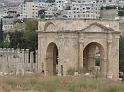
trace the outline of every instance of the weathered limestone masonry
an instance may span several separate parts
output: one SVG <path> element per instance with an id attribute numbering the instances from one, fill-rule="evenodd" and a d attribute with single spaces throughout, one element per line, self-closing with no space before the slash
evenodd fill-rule
<path id="1" fill-rule="evenodd" d="M 45 74 L 49 72 L 50 75 L 56 75 L 54 74 L 66 76 L 67 74 L 67 70 L 70 68 L 75 68 L 80 67 L 84 68 L 88 72 L 93 70 L 95 66 L 95 51 L 96 47 L 98 47 L 100 52 L 100 75 L 105 79 L 107 75 L 112 74 L 112 78 L 113 80 L 117 80 L 119 72 L 119 33 L 120 35 L 119 28 L 119 21 L 117 20 L 104 20 L 106 19 L 100 20 L 95 20 L 75 19 L 67 19 L 69 20 L 63 19 L 52 19 L 48 20 L 40 20 L 38 24 L 38 64 L 39 72 L 44 71 Z"/>
<path id="2" fill-rule="evenodd" d="M 9 49 L 4 48 L 0 48 L 0 72 L 8 72 L 8 70 L 13 73 L 15 74 L 16 73 L 17 75 L 21 73 L 22 70 L 24 73 L 29 72 L 37 72 L 38 68 L 37 57 L 37 49 L 36 52 L 35 63 L 34 60 L 34 54 L 33 56 L 34 51 L 30 51 L 30 52 L 29 54 L 29 49 L 23 50 L 25 49 L 20 49 L 22 50 L 18 49 L 14 50 L 13 48 L 7 48 Z M 29 59 L 29 55 L 30 53 L 30 57 Z"/>

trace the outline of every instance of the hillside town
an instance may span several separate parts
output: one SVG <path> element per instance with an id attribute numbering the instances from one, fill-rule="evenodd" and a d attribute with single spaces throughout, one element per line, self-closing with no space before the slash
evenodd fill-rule
<path id="1" fill-rule="evenodd" d="M 124 0 L 57 0 L 53 1 L 47 0 L 48 1 L 40 0 L 34 0 L 31 2 L 24 2 L 24 0 L 10 0 L 12 1 L 2 0 L 4 1 L 0 1 L 0 17 L 2 22 L 2 27 L 3 31 L 5 31 L 12 28 L 18 23 L 22 23 L 24 19 L 28 19 L 32 18 L 37 19 L 45 19 L 60 18 L 71 19 L 76 18 L 93 19 L 99 19 L 103 18 L 114 19 L 122 19 L 123 21 L 124 11 Z"/>

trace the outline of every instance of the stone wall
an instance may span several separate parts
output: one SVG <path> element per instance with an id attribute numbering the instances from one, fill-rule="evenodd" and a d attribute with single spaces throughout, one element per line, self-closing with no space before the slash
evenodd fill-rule
<path id="1" fill-rule="evenodd" d="M 29 53 L 29 49 L 24 50 L 24 49 L 19 50 L 19 49 L 14 50 L 13 48 L 7 48 L 9 49 L 4 48 L 0 48 L 0 71 L 3 72 L 8 72 L 9 69 L 9 72 L 13 72 L 17 70 L 23 70 L 25 72 L 37 72 L 38 65 L 36 64 L 38 64 L 37 59 L 37 49 L 36 51 L 36 55 L 35 57 L 36 59 L 34 63 L 34 51 L 30 51 Z"/>

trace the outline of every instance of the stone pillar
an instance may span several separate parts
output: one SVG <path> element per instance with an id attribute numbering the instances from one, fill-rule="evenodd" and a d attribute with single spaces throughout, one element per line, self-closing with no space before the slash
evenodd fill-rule
<path id="1" fill-rule="evenodd" d="M 6 70 L 8 73 L 11 65 L 10 60 L 10 55 L 8 53 L 10 52 L 10 48 L 5 49 L 7 48 L 4 49 L 4 50 L 6 54 Z"/>
<path id="2" fill-rule="evenodd" d="M 22 56 L 21 57 L 22 61 L 21 62 L 23 70 L 24 68 L 25 63 L 24 65 L 25 62 L 25 50 L 23 49 L 21 49 L 22 53 L 21 54 Z"/>
<path id="3" fill-rule="evenodd" d="M 30 71 L 33 72 L 33 51 L 30 51 Z"/>
<path id="4" fill-rule="evenodd" d="M 78 66 L 82 68 L 83 68 L 83 56 L 84 44 L 84 34 L 79 34 L 79 38 L 80 36 L 79 41 L 79 45 L 78 49 L 79 47 L 78 56 Z"/>
<path id="5" fill-rule="evenodd" d="M 4 50 L 5 49 L 2 49 L 3 55 L 2 62 L 3 66 L 2 67 L 2 71 L 5 72 L 6 68 L 6 54 Z"/>
<path id="6" fill-rule="evenodd" d="M 81 41 L 79 44 L 79 67 L 83 68 L 83 43 Z"/>
<path id="7" fill-rule="evenodd" d="M 46 70 L 47 72 L 47 64 L 46 66 L 48 57 L 45 57 L 43 63 L 42 62 L 44 72 L 44 74 Z"/>
<path id="8" fill-rule="evenodd" d="M 41 44 L 42 42 L 42 37 L 39 33 L 38 38 L 38 72 L 40 72 L 41 73 L 43 69 L 42 68 L 42 63 L 46 61 L 45 57 L 42 55 L 41 56 L 42 53 L 40 52 L 44 50 L 42 50 L 43 45 L 42 47 L 43 44 Z M 44 57 L 44 58 L 43 59 L 43 57 Z M 44 65 L 45 65 L 45 64 L 44 63 Z"/>
<path id="9" fill-rule="evenodd" d="M 58 60 L 58 76 L 61 76 L 61 65 L 59 57 Z"/>
<path id="10" fill-rule="evenodd" d="M 95 55 L 96 54 L 90 54 L 88 58 L 88 71 L 92 71 L 94 69 L 95 65 L 95 57 L 94 59 Z"/>
<path id="11" fill-rule="evenodd" d="M 112 73 L 111 67 L 112 69 L 111 65 L 112 67 L 111 63 L 112 65 L 112 35 L 110 31 L 108 31 L 107 44 L 107 49 L 108 53 L 107 54 L 108 60 L 108 64 L 106 65 L 108 65 L 107 69 L 107 73 Z"/>
<path id="12" fill-rule="evenodd" d="M 25 71 L 27 72 L 29 68 L 28 69 L 29 57 L 29 49 L 26 49 L 25 54 Z"/>
<path id="13" fill-rule="evenodd" d="M 36 50 L 36 72 L 38 72 L 38 50 Z"/>
<path id="14" fill-rule="evenodd" d="M 15 52 L 14 48 L 11 48 L 10 53 L 11 53 L 10 60 L 12 72 L 14 71 L 14 62 Z"/>
<path id="15" fill-rule="evenodd" d="M 0 48 L 0 52 L 2 52 L 2 48 Z"/>
<path id="16" fill-rule="evenodd" d="M 61 64 L 60 60 L 61 62 L 60 58 L 61 54 L 60 56 L 60 48 L 58 46 L 58 59 L 57 57 L 58 61 L 58 76 L 59 76 L 63 75 L 61 73 Z"/>
<path id="17" fill-rule="evenodd" d="M 111 67 L 112 69 L 111 65 L 112 67 L 112 51 L 111 53 L 112 47 L 112 41 L 108 41 L 108 73 L 112 73 Z"/>
<path id="18" fill-rule="evenodd" d="M 101 58 L 100 63 L 100 74 L 102 78 L 106 78 L 107 72 L 106 73 L 107 68 L 107 64 L 106 66 L 107 62 L 107 58 Z"/>
<path id="19" fill-rule="evenodd" d="M 96 45 L 93 44 L 89 46 L 89 51 L 88 64 L 88 70 L 91 71 L 95 68 L 95 53 Z"/>

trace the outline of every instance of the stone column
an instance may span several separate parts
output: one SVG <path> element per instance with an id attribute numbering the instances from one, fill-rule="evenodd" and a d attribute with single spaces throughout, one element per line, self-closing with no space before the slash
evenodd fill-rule
<path id="1" fill-rule="evenodd" d="M 79 65 L 78 66 L 82 68 L 83 68 L 83 43 L 81 41 L 79 44 Z"/>
<path id="2" fill-rule="evenodd" d="M 112 69 L 111 65 L 112 67 L 112 51 L 111 53 L 112 47 L 112 41 L 108 41 L 108 73 L 112 73 L 111 67 Z"/>
<path id="3" fill-rule="evenodd" d="M 33 72 L 33 53 L 34 52 L 30 51 L 30 71 Z"/>
<path id="4" fill-rule="evenodd" d="M 59 76 L 63 75 L 61 73 L 61 65 L 59 57 L 58 60 L 58 76 Z"/>
<path id="5" fill-rule="evenodd" d="M 108 31 L 108 40 L 107 41 L 108 45 L 107 43 L 108 47 L 107 45 L 108 49 L 108 55 L 107 53 L 108 57 L 108 64 L 106 65 L 108 65 L 107 69 L 108 67 L 107 72 L 107 74 L 112 74 L 112 69 L 111 71 L 112 65 L 112 38 L 113 38 L 111 33 L 112 32 Z"/>
<path id="6" fill-rule="evenodd" d="M 106 64 L 107 62 L 107 58 L 101 58 L 100 63 L 100 74 L 102 78 L 106 78 L 106 73 L 107 75 L 106 71 L 107 69 L 105 68 L 107 68 Z"/>
<path id="7" fill-rule="evenodd" d="M 27 72 L 29 69 L 28 65 L 29 61 L 29 49 L 26 49 L 25 54 L 25 71 Z"/>
<path id="8" fill-rule="evenodd" d="M 24 65 L 25 61 L 25 50 L 23 49 L 21 49 L 22 53 L 22 62 L 21 60 L 22 67 L 24 70 L 24 66 L 25 64 Z"/>
<path id="9" fill-rule="evenodd" d="M 94 69 L 95 65 L 95 54 L 90 54 L 88 57 L 88 71 L 92 71 Z"/>
<path id="10" fill-rule="evenodd" d="M 36 50 L 36 72 L 38 72 L 38 50 Z"/>
<path id="11" fill-rule="evenodd" d="M 89 71 L 93 71 L 95 67 L 95 53 L 96 45 L 92 44 L 89 46 L 89 50 L 88 63 L 88 69 Z"/>

